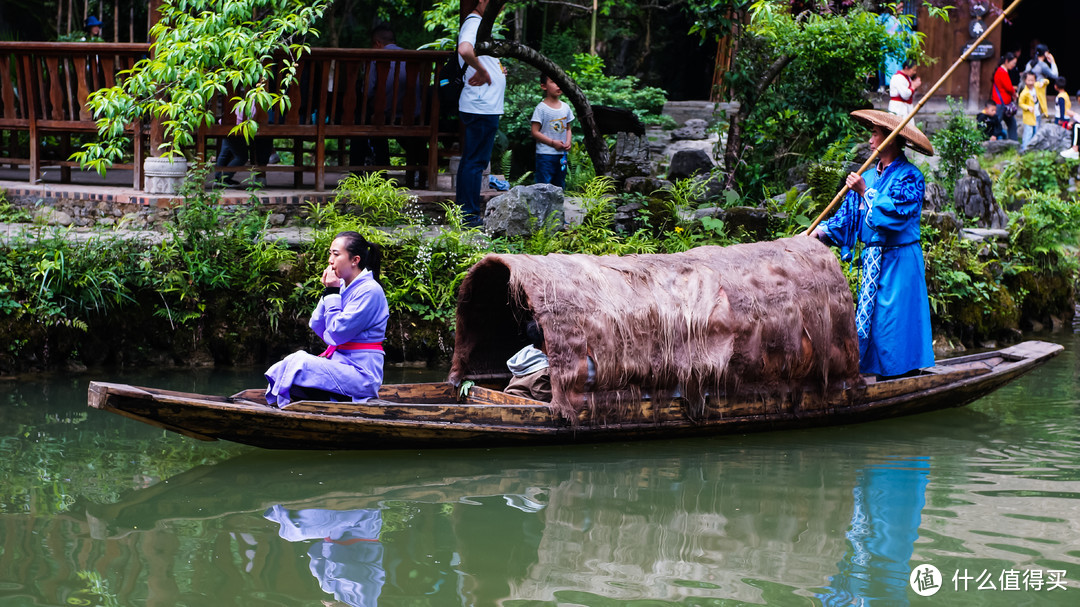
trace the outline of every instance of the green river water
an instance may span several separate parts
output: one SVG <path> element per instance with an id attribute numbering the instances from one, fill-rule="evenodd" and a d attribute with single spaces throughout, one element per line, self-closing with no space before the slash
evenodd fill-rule
<path id="1" fill-rule="evenodd" d="M 692 440 L 552 448 L 370 452 L 277 452 L 224 443 L 202 443 L 86 407 L 86 383 L 98 379 L 198 392 L 229 393 L 261 384 L 261 371 L 167 371 L 38 376 L 0 383 L 0 606 L 468 606 L 997 605 L 1080 605 L 1080 386 L 1076 380 L 1080 337 L 1058 334 L 1067 351 L 1044 367 L 965 408 L 861 425 Z M 387 382 L 432 379 L 389 370 Z"/>

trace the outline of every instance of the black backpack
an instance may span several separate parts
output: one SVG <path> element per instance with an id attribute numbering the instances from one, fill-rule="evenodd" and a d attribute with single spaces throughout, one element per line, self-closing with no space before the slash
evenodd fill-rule
<path id="1" fill-rule="evenodd" d="M 464 74 L 468 65 L 459 65 L 459 55 L 455 51 L 438 70 L 438 94 L 440 109 L 440 117 L 446 119 L 455 118 L 458 114 L 459 98 L 464 87 Z"/>

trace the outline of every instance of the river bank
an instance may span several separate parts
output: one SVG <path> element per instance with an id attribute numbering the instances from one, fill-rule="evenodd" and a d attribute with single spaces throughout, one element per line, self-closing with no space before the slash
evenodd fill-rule
<path id="1" fill-rule="evenodd" d="M 86 229 L 32 224 L 29 208 L 0 201 L 0 221 L 8 224 L 0 234 L 7 255 L 0 262 L 0 375 L 33 370 L 96 367 L 267 365 L 296 349 L 322 350 L 305 324 L 322 290 L 318 280 L 332 236 L 341 230 L 357 230 L 386 247 L 383 282 L 392 312 L 385 346 L 389 363 L 419 365 L 444 363 L 452 353 L 457 288 L 469 268 L 487 253 L 567 253 L 612 254 L 673 253 L 701 246 L 776 239 L 798 233 L 816 213 L 815 198 L 795 190 L 751 208 L 700 199 L 701 192 L 685 183 L 650 194 L 615 192 L 610 181 L 600 178 L 587 183 L 572 203 L 574 221 L 524 235 L 495 237 L 463 226 L 455 205 L 425 202 L 378 174 L 345 180 L 331 202 L 296 205 L 286 218 L 253 199 L 222 199 L 220 191 L 206 191 L 198 178 L 182 196 L 184 203 L 153 210 L 159 221 L 140 223 L 118 221 Z M 1008 211 L 1008 226 L 995 230 L 978 230 L 954 213 L 941 210 L 924 213 L 923 242 L 937 356 L 944 356 L 966 348 L 1008 344 L 1030 331 L 1070 327 L 1074 312 L 1080 215 L 1069 194 L 1036 189 L 1047 172 L 1028 169 L 1056 166 L 1051 159 L 1029 154 L 1000 169 L 994 186 Z M 841 264 L 854 292 L 858 284 L 858 266 Z M 751 230 L 738 222 L 741 216 L 757 222 Z"/>

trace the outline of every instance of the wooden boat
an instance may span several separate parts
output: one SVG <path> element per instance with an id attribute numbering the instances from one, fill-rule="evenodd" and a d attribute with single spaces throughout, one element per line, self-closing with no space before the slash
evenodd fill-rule
<path id="1" fill-rule="evenodd" d="M 681 397 L 658 402 L 642 398 L 632 421 L 621 420 L 613 423 L 591 418 L 587 408 L 574 421 L 563 418 L 545 403 L 474 385 L 467 397 L 459 400 L 456 387 L 449 383 L 386 385 L 380 390 L 381 399 L 364 403 L 295 402 L 282 409 L 266 406 L 262 389 L 247 390 L 226 398 L 100 382 L 89 384 L 89 405 L 201 440 L 227 440 L 260 447 L 283 449 L 372 449 L 530 445 L 685 437 L 851 423 L 962 406 L 994 390 L 1062 352 L 1063 346 L 1039 341 L 1027 341 L 1000 350 L 943 360 L 915 375 L 883 381 L 870 381 L 835 394 L 833 405 L 804 410 L 791 400 L 714 402 L 709 408 L 719 413 L 703 419 L 691 412 Z"/>
<path id="2" fill-rule="evenodd" d="M 834 254 L 814 238 L 800 237 L 728 247 L 702 247 L 673 255 L 599 256 L 577 255 L 489 255 L 472 267 L 459 289 L 454 354 L 447 383 L 381 386 L 380 399 L 363 403 L 294 402 L 281 409 L 267 405 L 262 390 L 248 390 L 227 398 L 95 382 L 90 385 L 89 405 L 201 439 L 223 439 L 262 447 L 300 449 L 363 449 L 542 444 L 694 436 L 853 422 L 964 405 L 1060 353 L 1062 347 L 1033 340 L 994 352 L 950 359 L 905 377 L 882 382 L 859 374 L 859 351 L 851 293 Z M 540 326 L 549 366 L 551 403 L 502 393 L 509 376 L 506 360 L 529 342 L 523 327 L 530 322 Z M 469 382 L 477 384 L 462 398 L 458 389 Z"/>

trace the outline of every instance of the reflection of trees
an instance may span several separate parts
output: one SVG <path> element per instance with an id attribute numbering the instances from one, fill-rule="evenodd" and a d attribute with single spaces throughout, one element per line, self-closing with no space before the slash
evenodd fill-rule
<path id="1" fill-rule="evenodd" d="M 113 415 L 91 415 L 86 406 L 86 384 L 84 379 L 54 379 L 37 383 L 27 382 L 9 386 L 0 384 L 0 477 L 0 512 L 29 512 L 39 516 L 67 512 L 78 499 L 101 503 L 117 501 L 122 494 L 191 469 L 201 463 L 226 459 L 242 448 L 228 443 L 209 445 L 165 435 L 159 430 Z"/>
<path id="2" fill-rule="evenodd" d="M 837 505 L 850 503 L 850 485 L 837 481 L 843 470 L 830 470 L 825 459 L 816 454 L 787 463 L 790 469 L 776 477 L 756 458 L 715 458 L 699 468 L 674 462 L 578 471 L 551 488 L 537 564 L 511 589 L 510 598 L 551 601 L 564 592 L 585 592 L 609 598 L 650 597 L 657 600 L 680 601 L 696 596 L 721 597 L 756 602 L 762 601 L 761 589 L 744 583 L 747 578 L 781 583 L 797 587 L 812 587 L 821 583 L 826 571 L 818 566 L 824 555 L 841 555 L 844 541 L 830 530 L 845 527 L 851 508 Z M 746 487 L 745 479 L 756 477 L 759 483 Z"/>

